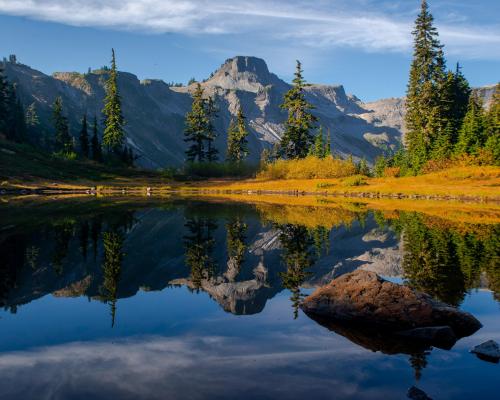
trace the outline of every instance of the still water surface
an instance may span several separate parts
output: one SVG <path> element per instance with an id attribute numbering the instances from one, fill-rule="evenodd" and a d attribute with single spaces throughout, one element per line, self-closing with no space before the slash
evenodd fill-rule
<path id="1" fill-rule="evenodd" d="M 158 204 L 82 203 L 0 210 L 0 276 L 0 399 L 287 399 L 405 399 L 408 388 L 415 385 L 435 399 L 498 398 L 500 365 L 482 361 L 468 352 L 471 347 L 491 338 L 500 343 L 500 226 L 447 220 L 411 212 L 384 213 L 354 206 L 339 208 L 230 204 L 194 201 L 170 201 Z M 450 351 L 429 348 L 390 354 L 384 346 L 365 337 L 362 345 L 354 343 L 349 332 L 335 333 L 317 324 L 299 310 L 301 298 L 335 277 L 359 268 L 370 269 L 393 281 L 404 282 L 474 314 L 484 326 L 472 336 L 460 340 Z"/>

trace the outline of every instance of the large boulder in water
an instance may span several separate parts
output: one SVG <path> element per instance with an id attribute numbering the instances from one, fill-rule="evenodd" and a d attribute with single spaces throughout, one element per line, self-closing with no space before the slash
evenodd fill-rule
<path id="1" fill-rule="evenodd" d="M 482 326 L 480 322 L 470 314 L 436 300 L 427 294 L 415 290 L 407 286 L 393 283 L 383 279 L 373 272 L 360 270 L 343 275 L 333 280 L 327 285 L 318 289 L 312 294 L 306 298 L 301 306 L 304 312 L 316 320 L 320 317 L 323 322 L 328 319 L 337 323 L 347 323 L 401 333 L 406 337 L 414 337 L 418 340 L 432 339 L 437 331 L 432 329 L 426 330 L 431 335 L 427 338 L 423 335 L 426 331 L 419 328 L 438 327 L 450 327 L 454 334 L 458 338 L 471 335 Z"/>

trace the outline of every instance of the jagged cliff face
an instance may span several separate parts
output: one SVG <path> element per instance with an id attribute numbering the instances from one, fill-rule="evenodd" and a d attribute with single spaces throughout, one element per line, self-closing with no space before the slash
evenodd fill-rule
<path id="1" fill-rule="evenodd" d="M 264 60 L 252 57 L 236 57 L 226 61 L 209 79 L 202 83 L 208 95 L 215 95 L 220 112 L 215 125 L 219 134 L 216 143 L 222 159 L 224 155 L 227 127 L 241 105 L 246 115 L 250 133 L 249 144 L 251 159 L 258 160 L 262 150 L 279 141 L 283 131 L 283 125 L 286 115 L 280 108 L 284 93 L 291 87 L 269 71 Z M 141 157 L 138 162 L 145 167 L 156 168 L 184 162 L 185 145 L 183 134 L 185 113 L 190 109 L 191 100 L 190 93 L 195 87 L 170 87 L 160 80 L 140 80 L 133 74 L 120 72 L 118 82 L 123 104 L 123 111 L 126 121 L 127 141 Z M 308 99 L 315 107 L 314 111 L 324 128 L 331 131 L 333 146 L 338 153 L 344 155 L 348 154 L 373 160 L 383 146 L 397 147 L 401 133 L 398 123 L 385 124 L 383 119 L 371 118 L 372 110 L 356 98 L 346 94 L 342 86 L 312 85 L 306 89 Z M 74 136 L 78 135 L 80 117 L 86 112 L 91 119 L 95 114 L 100 118 L 104 94 L 104 87 L 107 71 L 96 71 L 87 74 L 71 73 L 58 73 L 48 76 L 25 65 L 6 63 L 6 74 L 11 81 L 17 83 L 22 100 L 26 106 L 35 101 L 40 118 L 42 131 L 51 136 L 51 105 L 57 96 L 62 96 Z"/>
<path id="2" fill-rule="evenodd" d="M 207 95 L 215 96 L 219 112 L 215 125 L 219 134 L 216 143 L 221 159 L 224 159 L 227 127 L 241 105 L 246 116 L 250 134 L 248 139 L 251 159 L 257 161 L 263 149 L 279 141 L 283 131 L 283 122 L 286 118 L 286 113 L 280 109 L 284 94 L 291 86 L 269 71 L 263 59 L 239 56 L 228 60 L 207 80 L 202 83 Z M 183 164 L 186 145 L 183 136 L 185 114 L 190 110 L 191 94 L 195 87 L 170 87 L 161 80 L 140 80 L 133 74 L 120 71 L 118 81 L 123 104 L 128 144 L 140 155 L 139 163 L 144 167 L 153 168 Z M 306 87 L 307 99 L 316 107 L 313 111 L 326 131 L 330 131 L 335 152 L 343 156 L 352 154 L 357 158 L 366 157 L 370 162 L 385 149 L 399 147 L 404 131 L 404 99 L 398 98 L 380 100 L 372 103 L 364 103 L 354 96 L 346 94 L 343 86 L 321 85 L 314 84 Z M 107 71 L 96 71 L 87 74 L 71 73 L 57 73 L 49 76 L 21 64 L 6 63 L 6 74 L 11 81 L 17 82 L 23 102 L 26 106 L 35 101 L 40 117 L 42 131 L 51 136 L 50 106 L 58 95 L 62 97 L 71 125 L 73 136 L 78 134 L 80 117 L 86 112 L 91 119 L 95 114 L 100 119 L 104 95 L 104 87 Z M 488 105 L 494 86 L 477 89 Z"/>

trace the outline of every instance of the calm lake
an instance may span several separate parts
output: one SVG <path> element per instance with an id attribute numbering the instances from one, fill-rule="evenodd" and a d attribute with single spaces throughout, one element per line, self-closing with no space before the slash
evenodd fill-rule
<path id="1" fill-rule="evenodd" d="M 404 399 L 410 386 L 416 386 L 435 399 L 498 399 L 500 365 L 478 359 L 469 349 L 489 339 L 500 341 L 500 226 L 484 219 L 441 217 L 407 211 L 376 211 L 360 204 L 304 206 L 231 203 L 224 201 L 176 200 L 131 202 L 91 199 L 0 206 L 0 377 L 0 399 Z M 404 282 L 473 314 L 484 326 L 472 336 L 460 339 L 450 351 L 434 348 L 399 347 L 396 353 L 379 338 L 362 337 L 354 331 L 333 332 L 313 321 L 298 308 L 303 297 L 335 277 L 359 268 L 371 270 L 392 281 Z"/>

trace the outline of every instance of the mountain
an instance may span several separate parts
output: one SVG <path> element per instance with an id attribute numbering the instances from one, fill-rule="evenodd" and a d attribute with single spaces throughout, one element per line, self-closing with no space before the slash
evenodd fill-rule
<path id="1" fill-rule="evenodd" d="M 286 113 L 280 109 L 284 94 L 291 86 L 269 71 L 264 59 L 238 56 L 228 60 L 206 80 L 201 83 L 207 94 L 215 97 L 219 112 L 215 125 L 218 135 L 216 143 L 220 156 L 224 157 L 227 127 L 241 105 L 246 116 L 250 134 L 248 139 L 251 160 L 258 160 L 263 149 L 271 146 L 280 140 Z M 123 111 L 126 122 L 127 142 L 140 156 L 139 162 L 143 167 L 155 168 L 183 164 L 186 145 L 183 139 L 184 117 L 191 104 L 191 93 L 196 86 L 173 87 L 160 80 L 148 79 L 141 81 L 131 73 L 119 72 L 118 84 L 123 104 Z M 315 106 L 314 113 L 325 130 L 331 132 L 333 149 L 341 156 L 352 154 L 357 158 L 366 157 L 370 162 L 385 149 L 399 146 L 403 132 L 404 99 L 396 98 L 364 103 L 355 96 L 347 94 L 342 85 L 328 85 L 312 84 L 306 88 L 306 97 Z M 59 72 L 49 76 L 20 63 L 4 62 L 7 78 L 18 85 L 20 95 L 25 107 L 34 102 L 38 111 L 44 135 L 51 136 L 51 105 L 57 96 L 61 96 L 70 122 L 73 136 L 78 134 L 80 120 L 85 112 L 91 118 L 96 115 L 100 118 L 104 95 L 104 84 L 109 71 L 102 69 L 83 74 L 75 72 Z M 492 87 L 481 88 L 481 95 L 487 99 L 492 94 Z"/>

